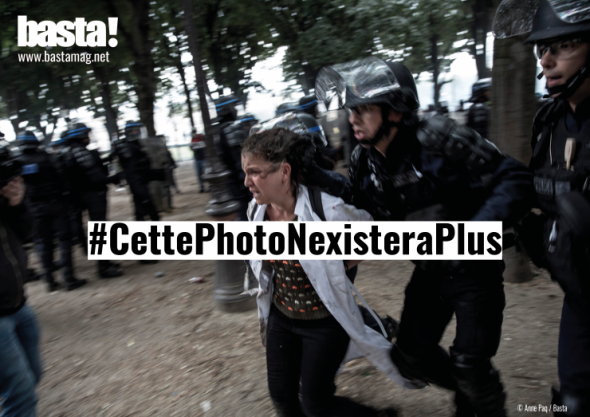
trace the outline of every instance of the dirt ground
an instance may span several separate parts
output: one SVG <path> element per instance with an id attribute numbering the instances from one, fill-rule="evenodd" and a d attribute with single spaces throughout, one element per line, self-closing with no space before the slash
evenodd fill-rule
<path id="1" fill-rule="evenodd" d="M 41 281 L 27 284 L 29 303 L 35 308 L 42 330 L 42 351 L 45 372 L 39 387 L 39 416 L 114 416 L 274 416 L 266 385 L 265 352 L 259 338 L 256 310 L 232 314 L 220 312 L 212 297 L 216 264 L 212 261 L 164 261 L 154 265 L 142 265 L 133 261 L 123 261 L 124 277 L 110 280 L 98 280 L 95 273 L 95 263 L 88 261 L 77 248 L 75 263 L 77 276 L 89 280 L 88 285 L 76 291 L 47 293 Z M 508 395 L 507 408 L 510 416 L 518 416 L 517 405 L 550 405 L 550 385 L 557 385 L 556 361 L 558 328 L 562 299 L 562 292 L 542 271 L 534 270 L 535 280 L 522 284 L 506 284 L 507 303 L 500 349 L 494 361 L 501 373 Z M 452 416 L 452 399 L 450 393 L 431 387 L 420 390 L 404 390 L 385 378 L 365 360 L 352 361 L 337 378 L 338 393 L 375 407 L 396 406 L 404 417 Z M 377 313 L 399 317 L 403 304 L 403 292 L 413 266 L 407 262 L 371 261 L 363 264 L 357 279 L 358 288 Z M 180 163 L 177 176 L 182 194 L 174 196 L 176 209 L 162 218 L 166 220 L 203 220 L 209 194 L 199 194 L 192 163 Z M 111 220 L 131 220 L 132 214 L 128 192 L 110 189 L 109 216 Z M 453 341 L 455 322 L 451 322 L 441 344 L 447 348 Z M 205 277 L 204 283 L 190 283 L 189 279 L 196 276 Z M 155 277 L 156 272 L 164 272 L 162 277 Z M 546 414 L 530 412 L 530 416 Z"/>

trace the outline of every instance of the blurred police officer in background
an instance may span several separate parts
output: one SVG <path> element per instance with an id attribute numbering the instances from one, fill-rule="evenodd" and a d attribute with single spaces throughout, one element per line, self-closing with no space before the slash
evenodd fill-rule
<path id="1" fill-rule="evenodd" d="M 350 176 L 353 187 L 353 204 L 368 211 L 377 221 L 440 220 L 504 221 L 506 227 L 526 214 L 530 209 L 533 192 L 532 176 L 524 166 L 500 153 L 498 149 L 474 131 L 443 116 L 436 116 L 420 122 L 417 115 L 419 107 L 417 91 L 413 75 L 403 64 L 382 61 L 374 57 L 322 69 L 316 81 L 316 96 L 328 104 L 335 96 L 343 97 L 358 144 L 351 157 Z M 392 359 L 404 377 L 438 385 L 456 392 L 457 416 L 505 416 L 505 395 L 499 374 L 490 362 L 499 347 L 505 300 L 502 276 L 505 264 L 501 261 L 460 262 L 456 261 L 420 261 L 417 266 L 405 291 L 405 300 L 396 342 L 391 352 Z M 457 318 L 456 336 L 449 353 L 438 344 L 454 313 Z"/>
<path id="2" fill-rule="evenodd" d="M 472 95 L 469 101 L 473 103 L 468 112 L 466 125 L 476 131 L 484 138 L 489 138 L 488 128 L 490 115 L 489 101 L 491 85 L 491 78 L 486 78 L 474 83 L 472 87 Z"/>
<path id="3" fill-rule="evenodd" d="M 150 174 L 150 162 L 146 153 L 139 142 L 140 137 L 142 136 L 141 129 L 144 125 L 140 122 L 136 122 L 128 121 L 125 126 L 125 134 L 124 138 L 114 141 L 112 145 L 112 152 L 109 158 L 112 159 L 117 157 L 133 196 L 136 220 L 143 221 L 148 216 L 153 221 L 159 221 L 159 216 L 151 196 L 149 188 Z"/>
<path id="4" fill-rule="evenodd" d="M 217 115 L 217 121 L 219 124 L 219 140 L 215 144 L 220 158 L 225 164 L 230 172 L 228 180 L 228 187 L 233 198 L 239 202 L 240 206 L 237 220 L 244 221 L 248 220 L 246 215 L 248 204 L 252 197 L 252 195 L 244 184 L 244 174 L 241 164 L 241 146 L 247 136 L 239 121 L 236 107 L 241 101 L 235 96 L 230 95 L 220 97 L 215 100 L 215 107 Z"/>
<path id="5" fill-rule="evenodd" d="M 20 176 L 21 162 L 15 161 L 5 142 L 0 142 L 0 356 L 1 360 L 0 371 L 0 396 L 4 417 L 35 417 L 37 400 L 35 390 L 41 375 L 41 365 L 39 347 L 39 328 L 32 308 L 27 305 L 23 287 L 26 274 L 26 255 L 23 249 L 23 242 L 32 235 L 33 227 L 32 215 L 25 200 L 25 188 L 23 180 Z"/>
<path id="6" fill-rule="evenodd" d="M 335 164 L 338 159 L 338 150 L 332 147 L 329 137 L 327 133 L 318 122 L 316 122 L 316 126 L 310 127 L 308 128 L 311 133 L 321 131 L 325 139 L 323 144 L 318 143 L 317 140 L 315 142 L 316 146 L 324 156 L 330 160 Z M 306 95 L 299 100 L 299 112 L 308 115 L 312 118 L 317 121 L 318 119 L 319 114 L 318 109 L 318 101 L 315 95 Z M 333 168 L 325 168 L 329 170 Z M 307 122 L 308 126 L 311 123 Z"/>
<path id="7" fill-rule="evenodd" d="M 89 134 L 91 129 L 82 123 L 76 123 L 72 128 L 68 130 L 64 138 L 66 145 L 59 154 L 58 161 L 71 196 L 72 201 L 79 209 L 88 211 L 88 216 L 91 221 L 107 221 L 107 184 L 118 181 L 117 178 L 109 177 L 107 168 L 96 150 L 88 150 L 86 146 L 90 143 Z M 121 276 L 123 272 L 119 265 L 107 260 L 98 260 L 98 273 L 100 278 L 112 278 Z"/>
<path id="8" fill-rule="evenodd" d="M 543 69 L 539 79 L 544 75 L 549 99 L 538 112 L 533 122 L 532 155 L 530 166 L 535 172 L 535 187 L 539 207 L 543 213 L 542 217 L 532 214 L 523 220 L 520 235 L 531 257 L 538 265 L 546 267 L 565 292 L 560 328 L 558 351 L 558 371 L 561 390 L 553 389 L 552 403 L 558 406 L 556 414 L 575 416 L 590 416 L 590 77 L 590 1 L 562 1 L 512 2 L 504 0 L 499 6 L 494 24 L 494 32 L 498 39 L 531 32 L 525 43 L 536 45 L 534 51 Z"/>
<path id="9" fill-rule="evenodd" d="M 55 159 L 39 147 L 39 142 L 33 132 L 25 131 L 19 133 L 17 137 L 17 143 L 22 153 L 18 158 L 22 165 L 22 176 L 25 182 L 27 196 L 31 205 L 35 220 L 35 231 L 36 239 L 39 245 L 45 280 L 48 286 L 48 291 L 54 291 L 61 286 L 53 278 L 54 264 L 54 236 L 58 237 L 61 259 L 60 264 L 63 271 L 63 279 L 65 287 L 69 292 L 86 284 L 86 280 L 74 278 L 72 259 L 72 242 L 71 224 L 67 214 L 67 208 L 64 198 L 64 179 L 59 175 Z"/>

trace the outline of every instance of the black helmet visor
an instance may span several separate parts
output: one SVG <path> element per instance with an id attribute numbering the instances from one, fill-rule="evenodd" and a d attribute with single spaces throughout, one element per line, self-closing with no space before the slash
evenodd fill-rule
<path id="1" fill-rule="evenodd" d="M 590 18 L 590 2 L 586 0 L 545 0 L 550 6 L 552 13 L 558 19 L 555 23 L 552 28 L 547 28 L 537 36 L 533 35 L 526 41 L 528 43 L 543 39 L 547 39 L 559 37 L 590 30 L 590 26 L 585 28 Z M 499 6 L 496 13 L 493 25 L 493 32 L 495 37 L 501 39 L 530 33 L 533 29 L 533 22 L 535 15 L 541 4 L 542 0 L 503 0 Z"/>

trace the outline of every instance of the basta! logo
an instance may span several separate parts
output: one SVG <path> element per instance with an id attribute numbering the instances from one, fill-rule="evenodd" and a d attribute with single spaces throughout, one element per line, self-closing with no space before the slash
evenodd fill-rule
<path id="1" fill-rule="evenodd" d="M 107 25 L 101 21 L 96 21 L 86 22 L 85 18 L 76 18 L 74 22 L 64 20 L 56 23 L 52 21 L 43 21 L 38 23 L 32 20 L 27 20 L 27 16 L 18 16 L 18 39 L 17 43 L 19 47 L 33 47 L 37 46 L 44 47 L 69 47 L 75 45 L 82 47 L 106 47 Z M 108 31 L 110 36 L 116 36 L 117 30 L 118 18 L 108 18 Z M 110 38 L 108 44 L 111 48 L 117 46 L 118 42 L 116 38 Z"/>

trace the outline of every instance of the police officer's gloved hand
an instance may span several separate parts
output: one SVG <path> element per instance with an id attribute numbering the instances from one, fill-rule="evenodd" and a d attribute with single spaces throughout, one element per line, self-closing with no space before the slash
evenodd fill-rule
<path id="1" fill-rule="evenodd" d="M 519 246 L 523 247 L 529 257 L 537 267 L 541 268 L 545 267 L 544 231 L 547 220 L 547 215 L 530 212 L 530 213 L 513 226 L 518 240 Z"/>
<path id="2" fill-rule="evenodd" d="M 494 171 L 503 156 L 497 147 L 470 128 L 459 124 L 449 118 L 442 116 L 436 116 L 421 121 L 415 135 L 426 153 L 441 154 L 451 161 L 466 167 L 471 172 L 476 175 L 480 175 Z"/>
<path id="3" fill-rule="evenodd" d="M 570 192 L 558 195 L 555 199 L 557 206 L 558 215 L 566 226 L 577 235 L 583 237 L 587 240 L 590 240 L 590 202 L 585 195 L 577 191 Z"/>

